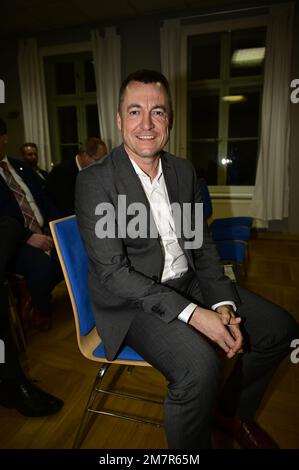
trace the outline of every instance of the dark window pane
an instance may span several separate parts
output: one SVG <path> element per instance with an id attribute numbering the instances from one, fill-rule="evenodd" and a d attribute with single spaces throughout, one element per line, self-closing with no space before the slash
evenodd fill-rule
<path id="1" fill-rule="evenodd" d="M 95 92 L 96 90 L 96 86 L 94 70 L 94 66 L 92 60 L 85 60 L 84 65 L 84 69 L 85 87 L 85 91 L 88 92 Z"/>
<path id="2" fill-rule="evenodd" d="M 213 34 L 204 34 L 195 36 L 191 36 L 188 40 L 189 64 L 188 68 L 189 72 L 189 80 L 214 79 L 220 77 L 220 62 L 221 40 L 221 34 L 211 33 Z"/>
<path id="3" fill-rule="evenodd" d="M 190 124 L 191 130 L 191 138 L 218 138 L 219 104 L 219 97 L 215 95 L 198 95 L 190 97 L 190 112 L 191 120 Z"/>
<path id="4" fill-rule="evenodd" d="M 86 111 L 87 131 L 87 135 L 90 137 L 100 137 L 99 121 L 97 105 L 95 104 L 91 104 L 86 106 Z"/>
<path id="5" fill-rule="evenodd" d="M 234 103 L 230 104 L 229 109 L 229 137 L 257 137 L 259 132 L 258 133 L 259 119 L 260 97 L 260 92 L 246 92 L 241 94 L 245 96 L 246 101 L 238 103 Z M 231 92 L 232 95 L 235 94 Z"/>
<path id="6" fill-rule="evenodd" d="M 251 52 L 244 52 L 244 49 L 259 48 L 265 47 L 266 35 L 266 28 L 262 27 L 263 28 L 258 28 L 236 31 L 231 32 L 231 77 L 244 76 L 261 75 L 263 71 L 264 60 L 259 61 L 255 59 Z M 238 51 L 238 59 L 236 62 L 236 51 Z M 246 57 L 243 55 L 246 54 Z"/>
<path id="7" fill-rule="evenodd" d="M 217 184 L 217 143 L 198 142 L 194 143 L 191 143 L 190 154 L 190 158 L 196 170 L 198 177 L 204 177 L 208 183 L 208 184 L 215 185 Z"/>
<path id="8" fill-rule="evenodd" d="M 72 62 L 66 62 L 64 63 L 57 63 L 55 66 L 56 91 L 57 95 L 71 94 L 75 94 L 76 90 L 75 78 L 74 63 Z"/>
<path id="9" fill-rule="evenodd" d="M 254 185 L 255 183 L 256 170 L 257 158 L 257 140 L 255 141 L 250 141 L 232 142 L 234 141 L 228 143 L 228 159 L 231 160 L 231 163 L 227 164 L 227 185 Z"/>
<path id="10" fill-rule="evenodd" d="M 78 143 L 77 121 L 77 117 L 76 106 L 64 106 L 57 108 L 58 114 L 58 120 L 60 140 L 61 143 Z"/>
<path id="11" fill-rule="evenodd" d="M 74 159 L 78 152 L 78 144 L 74 145 L 62 145 L 60 146 L 61 152 L 61 160 L 62 162 L 67 160 Z"/>

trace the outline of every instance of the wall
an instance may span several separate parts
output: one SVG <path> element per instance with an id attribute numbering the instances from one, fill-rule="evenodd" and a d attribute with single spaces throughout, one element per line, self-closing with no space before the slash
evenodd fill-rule
<path id="1" fill-rule="evenodd" d="M 120 30 L 122 45 L 122 77 L 124 78 L 130 73 L 138 69 L 144 68 L 160 70 L 161 69 L 160 48 L 160 20 L 148 18 L 149 19 L 136 19 L 128 21 L 122 25 L 120 25 Z"/>

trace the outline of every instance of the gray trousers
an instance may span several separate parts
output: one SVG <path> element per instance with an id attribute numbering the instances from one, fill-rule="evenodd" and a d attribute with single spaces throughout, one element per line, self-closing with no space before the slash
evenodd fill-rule
<path id="1" fill-rule="evenodd" d="M 161 372 L 169 382 L 167 395 L 164 404 L 164 422 L 169 448 L 193 449 L 208 448 L 210 444 L 210 438 L 214 407 L 218 396 L 220 406 L 226 414 L 239 416 L 244 420 L 253 420 L 264 393 L 281 360 L 288 354 L 291 340 L 299 335 L 299 326 L 289 314 L 278 306 L 239 286 L 237 289 L 242 303 L 238 310 L 238 315 L 242 317 L 242 331 L 245 341 L 244 353 L 239 355 L 233 370 L 224 387 L 220 392 L 220 385 L 225 356 L 215 345 L 191 326 L 177 319 L 169 323 L 164 322 L 154 315 L 149 315 L 141 311 L 136 315 L 127 334 L 126 343 L 137 351 L 148 362 Z M 197 279 L 193 275 L 188 273 L 180 279 L 171 281 L 166 284 L 181 292 L 196 303 L 203 305 L 202 297 Z"/>

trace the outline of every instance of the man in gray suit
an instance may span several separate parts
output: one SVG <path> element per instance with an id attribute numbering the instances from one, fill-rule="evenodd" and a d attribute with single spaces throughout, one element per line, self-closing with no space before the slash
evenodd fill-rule
<path id="1" fill-rule="evenodd" d="M 97 327 L 105 344 L 107 358 L 113 361 L 122 345 L 127 344 L 140 353 L 143 358 L 163 373 L 169 383 L 167 396 L 164 405 L 164 421 L 169 448 L 209 448 L 213 411 L 219 388 L 223 358 L 238 357 L 234 370 L 220 395 L 217 423 L 245 448 L 276 448 L 276 444 L 254 421 L 255 414 L 268 384 L 279 363 L 288 353 L 291 340 L 298 335 L 298 325 L 287 312 L 241 287 L 236 287 L 225 277 L 214 245 L 203 223 L 203 245 L 191 241 L 192 229 L 198 222 L 197 203 L 201 202 L 195 171 L 189 162 L 162 151 L 168 140 L 173 118 L 171 99 L 167 80 L 158 72 L 142 70 L 132 74 L 122 83 L 117 121 L 124 143 L 99 162 L 79 174 L 76 191 L 76 207 L 80 231 L 89 255 L 89 286 Z M 185 219 L 193 224 L 188 230 L 177 230 Z M 191 219 L 185 213 L 190 206 L 194 210 Z"/>

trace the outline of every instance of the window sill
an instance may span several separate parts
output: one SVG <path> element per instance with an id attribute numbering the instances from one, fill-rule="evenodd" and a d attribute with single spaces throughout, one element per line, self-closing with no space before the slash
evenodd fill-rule
<path id="1" fill-rule="evenodd" d="M 209 190 L 212 198 L 215 199 L 236 199 L 251 200 L 253 194 L 254 186 L 222 186 L 209 186 Z"/>

